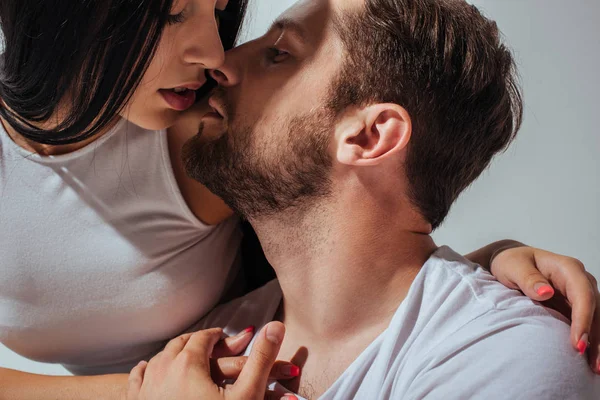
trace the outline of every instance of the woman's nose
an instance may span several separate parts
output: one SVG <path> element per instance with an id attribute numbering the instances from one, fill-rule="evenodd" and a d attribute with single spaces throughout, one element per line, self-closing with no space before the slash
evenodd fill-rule
<path id="1" fill-rule="evenodd" d="M 194 28 L 192 35 L 185 40 L 190 44 L 185 49 L 183 55 L 183 61 L 188 64 L 196 64 L 200 65 L 205 69 L 212 69 L 219 68 L 223 63 L 225 59 L 224 49 L 221 40 L 216 24 L 210 24 L 203 29 Z"/>

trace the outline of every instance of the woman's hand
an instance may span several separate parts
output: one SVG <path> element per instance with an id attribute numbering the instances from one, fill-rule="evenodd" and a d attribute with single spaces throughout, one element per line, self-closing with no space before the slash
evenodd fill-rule
<path id="1" fill-rule="evenodd" d="M 535 248 L 525 246 L 516 242 L 512 242 L 496 250 L 491 258 L 490 271 L 503 284 L 508 287 L 521 290 L 527 296 L 535 300 L 544 302 L 545 305 L 560 312 L 572 321 L 571 330 L 571 340 L 573 347 L 583 354 L 589 346 L 588 356 L 590 364 L 595 373 L 600 374 L 600 306 L 600 294 L 596 279 L 586 271 L 584 266 L 579 260 Z"/>
<path id="2" fill-rule="evenodd" d="M 225 399 L 234 400 L 263 400 L 271 371 L 278 369 L 275 360 L 284 337 L 285 329 L 282 323 L 272 322 L 262 329 L 254 344 L 250 355 L 245 362 L 238 376 L 232 376 L 231 371 L 224 371 L 222 357 L 231 354 L 230 346 L 222 340 L 223 332 L 219 327 L 181 336 L 171 341 L 162 352 L 147 363 L 142 362 L 130 372 L 127 400 L 192 400 L 196 399 L 207 400 Z M 297 377 L 297 367 L 288 368 L 290 363 L 281 363 L 279 370 L 292 370 Z M 218 383 L 230 378 L 237 378 L 235 383 L 224 387 Z M 291 379 L 293 374 L 289 374 L 279 379 Z"/>

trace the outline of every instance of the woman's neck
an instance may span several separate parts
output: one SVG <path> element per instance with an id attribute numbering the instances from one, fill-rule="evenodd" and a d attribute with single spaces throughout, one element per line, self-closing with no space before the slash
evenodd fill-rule
<path id="1" fill-rule="evenodd" d="M 76 143 L 64 145 L 52 145 L 42 144 L 26 138 L 17 132 L 5 119 L 0 117 L 0 121 L 8 135 L 13 141 L 16 144 L 27 151 L 38 154 L 42 156 L 56 156 L 71 153 L 85 147 L 98 139 L 111 130 L 121 117 L 117 116 L 104 128 L 100 132 L 89 138 Z"/>

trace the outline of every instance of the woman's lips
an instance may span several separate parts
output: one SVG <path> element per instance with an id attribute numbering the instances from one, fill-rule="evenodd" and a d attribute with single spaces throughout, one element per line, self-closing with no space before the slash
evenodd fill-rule
<path id="1" fill-rule="evenodd" d="M 175 110 L 180 111 L 184 111 L 188 109 L 195 103 L 196 97 L 196 92 L 192 90 L 186 90 L 180 93 L 176 93 L 172 90 L 168 89 L 160 89 L 159 92 L 163 97 L 169 106 Z"/>

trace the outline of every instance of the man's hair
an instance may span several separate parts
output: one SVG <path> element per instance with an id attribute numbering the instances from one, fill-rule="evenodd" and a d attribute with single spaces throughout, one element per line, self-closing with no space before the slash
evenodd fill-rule
<path id="1" fill-rule="evenodd" d="M 523 111 L 522 99 L 517 80 L 515 64 L 511 52 L 501 41 L 497 25 L 483 16 L 478 9 L 462 0 L 366 0 L 366 7 L 359 13 L 343 16 L 336 25 L 344 44 L 347 55 L 342 72 L 334 83 L 330 107 L 338 114 L 348 107 L 387 102 L 402 105 L 411 114 L 413 133 L 408 148 L 405 169 L 410 189 L 409 198 L 434 229 L 442 223 L 459 194 L 475 180 L 486 168 L 495 154 L 505 149 L 515 137 L 521 124 Z"/>

